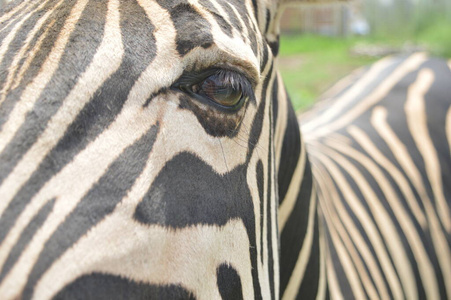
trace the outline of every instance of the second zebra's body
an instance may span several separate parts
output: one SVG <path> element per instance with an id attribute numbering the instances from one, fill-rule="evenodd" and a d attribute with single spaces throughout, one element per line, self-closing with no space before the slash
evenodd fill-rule
<path id="1" fill-rule="evenodd" d="M 450 298 L 449 261 L 449 167 L 449 97 L 449 68 L 442 61 L 436 64 L 420 54 L 401 61 L 384 60 L 362 75 L 362 79 L 304 117 L 301 130 L 277 69 L 279 21 L 283 8 L 300 0 L 32 0 L 13 2 L 1 12 L 0 25 L 0 299 L 225 299 L 424 298 Z M 398 86 L 408 97 L 383 101 Z"/>
<path id="2" fill-rule="evenodd" d="M 431 58 L 422 52 L 410 55 L 384 58 L 367 69 L 356 72 L 339 83 L 312 109 L 300 117 L 300 121 L 318 191 L 319 203 L 325 243 L 327 244 L 326 264 L 330 295 L 334 298 L 409 299 L 447 299 L 451 294 L 451 219 L 450 215 L 451 187 L 451 96 L 450 92 L 451 72 L 449 65 L 442 59 Z"/>

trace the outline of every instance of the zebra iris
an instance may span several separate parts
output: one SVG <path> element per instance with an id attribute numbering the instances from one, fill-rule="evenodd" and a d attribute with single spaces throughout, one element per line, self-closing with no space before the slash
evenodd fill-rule
<path id="1" fill-rule="evenodd" d="M 208 78 L 199 85 L 199 89 L 198 94 L 207 97 L 211 100 L 221 105 L 228 107 L 234 107 L 239 103 L 242 98 L 243 94 L 240 88 L 233 85 L 228 82 L 224 82 L 219 75 L 215 74 Z"/>

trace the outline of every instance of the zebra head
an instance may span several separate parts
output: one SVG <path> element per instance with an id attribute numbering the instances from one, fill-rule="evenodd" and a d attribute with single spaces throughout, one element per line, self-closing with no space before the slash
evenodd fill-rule
<path id="1" fill-rule="evenodd" d="M 298 125 L 276 69 L 278 46 L 278 18 L 282 7 L 290 1 L 246 1 L 200 0 L 196 1 L 104 0 L 39 0 L 16 2 L 4 9 L 1 19 L 0 128 L 0 293 L 3 299 L 67 297 L 84 298 L 200 298 L 277 298 L 279 287 L 279 239 L 276 213 L 279 202 L 294 193 L 288 193 L 290 180 L 302 151 Z M 305 219 L 308 220 L 311 180 L 306 179 L 304 187 Z"/>

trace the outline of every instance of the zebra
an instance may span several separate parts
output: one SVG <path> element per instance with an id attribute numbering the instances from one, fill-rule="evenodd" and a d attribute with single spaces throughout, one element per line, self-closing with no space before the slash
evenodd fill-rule
<path id="1" fill-rule="evenodd" d="M 334 203 L 328 203 L 330 188 L 337 189 L 328 159 L 342 162 L 330 140 L 351 139 L 336 127 L 321 136 L 330 121 L 321 122 L 327 110 L 315 109 L 310 114 L 317 123 L 301 122 L 304 133 L 301 137 L 298 119 L 290 103 L 277 67 L 279 31 L 278 24 L 283 8 L 298 1 L 180 0 L 31 0 L 14 2 L 3 9 L 0 19 L 0 90 L 0 295 L 2 299 L 143 299 L 252 299 L 305 298 L 410 297 L 417 286 L 404 283 L 402 275 L 392 271 L 399 285 L 392 289 L 385 280 L 374 293 L 366 277 L 353 278 L 347 270 L 341 274 L 342 256 L 331 257 L 341 250 L 336 231 L 343 235 L 342 227 L 335 229 L 330 223 Z M 449 232 L 441 222 L 438 231 L 448 236 L 443 252 L 420 258 L 440 259 L 425 285 L 439 286 L 439 297 L 449 297 L 445 260 L 449 253 Z M 372 275 L 379 272 L 379 256 L 375 256 L 377 266 L 368 265 Z M 362 237 L 366 247 L 382 247 Z M 422 277 L 416 281 L 419 291 L 424 286 Z M 361 261 L 353 260 L 354 266 L 363 266 Z M 409 257 L 408 265 L 413 266 L 417 263 Z M 346 126 L 360 125 L 351 120 Z M 430 182 L 420 177 L 420 184 Z"/>

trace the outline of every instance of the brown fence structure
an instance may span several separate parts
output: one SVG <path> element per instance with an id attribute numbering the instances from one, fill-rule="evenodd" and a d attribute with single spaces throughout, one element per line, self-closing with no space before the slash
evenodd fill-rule
<path id="1" fill-rule="evenodd" d="M 306 5 L 300 8 L 287 8 L 281 19 L 281 29 L 283 33 L 312 33 L 335 36 L 343 36 L 349 34 L 349 25 L 351 14 L 351 9 L 348 4 L 336 3 L 329 3 L 325 4 L 315 5 L 312 4 Z"/>

